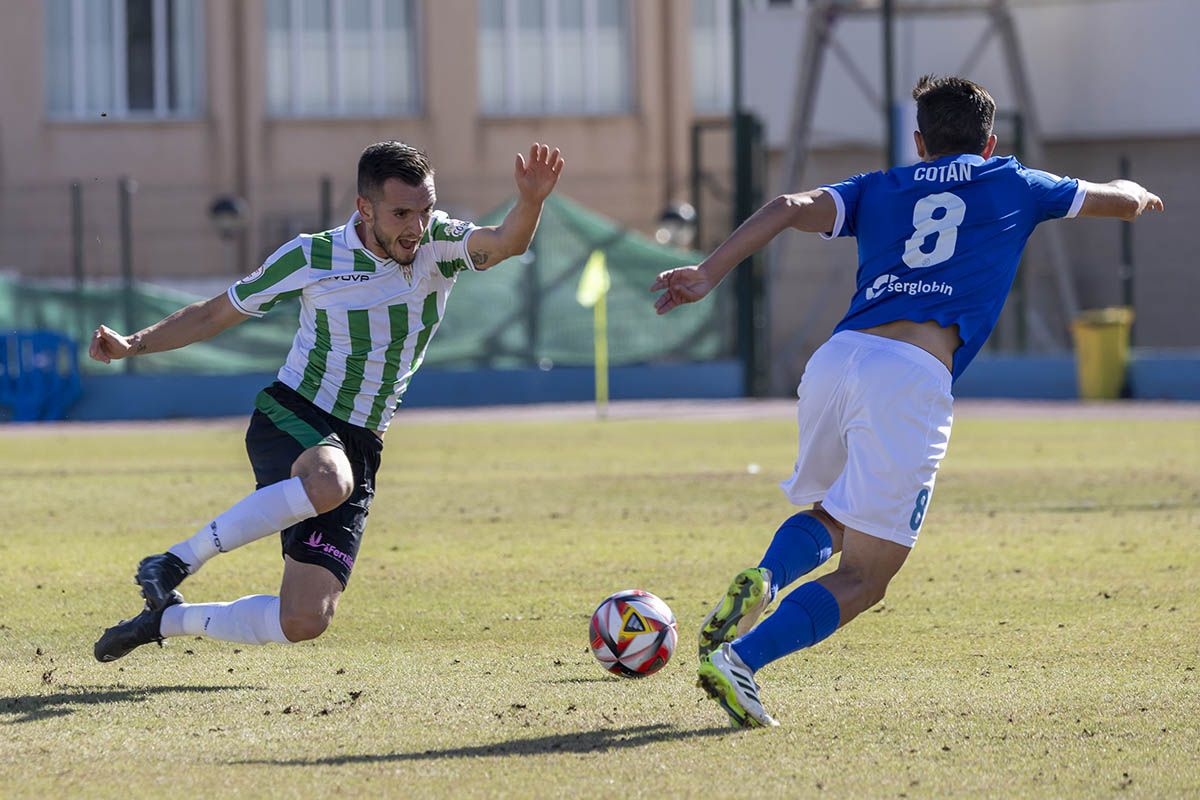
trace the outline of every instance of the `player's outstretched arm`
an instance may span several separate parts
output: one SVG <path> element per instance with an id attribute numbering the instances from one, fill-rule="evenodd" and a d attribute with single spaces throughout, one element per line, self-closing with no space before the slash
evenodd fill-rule
<path id="1" fill-rule="evenodd" d="M 248 318 L 234 307 L 226 294 L 223 293 L 210 299 L 192 304 L 172 314 L 166 318 L 130 336 L 124 336 L 102 324 L 95 330 L 89 346 L 89 355 L 92 359 L 106 363 L 132 356 L 166 351 L 183 347 L 194 342 L 208 339 Z"/>
<path id="2" fill-rule="evenodd" d="M 663 314 L 680 305 L 698 301 L 708 294 L 741 262 L 764 247 L 787 227 L 809 232 L 827 232 L 832 230 L 837 218 L 837 204 L 826 190 L 818 189 L 801 193 L 779 196 L 767 203 L 741 225 L 699 265 L 678 268 L 661 273 L 651 287 L 651 291 L 665 291 L 656 300 L 657 313 Z"/>
<path id="3" fill-rule="evenodd" d="M 528 161 L 519 153 L 516 158 L 514 177 L 518 192 L 517 202 L 499 226 L 480 227 L 470 234 L 467 246 L 475 270 L 484 270 L 499 263 L 505 259 L 525 252 L 535 233 L 544 201 L 553 190 L 566 163 L 558 148 L 551 149 L 548 145 L 536 143 L 531 146 Z"/>
<path id="4" fill-rule="evenodd" d="M 1163 211 L 1164 205 L 1160 198 L 1135 182 L 1120 178 L 1105 184 L 1086 182 L 1086 195 L 1077 216 L 1118 218 L 1130 221 L 1134 220 L 1146 211 Z"/>

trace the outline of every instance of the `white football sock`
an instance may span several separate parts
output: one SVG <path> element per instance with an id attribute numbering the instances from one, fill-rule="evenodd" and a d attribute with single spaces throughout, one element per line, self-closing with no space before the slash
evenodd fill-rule
<path id="1" fill-rule="evenodd" d="M 280 619 L 280 600 L 278 596 L 252 595 L 227 603 L 177 604 L 164 609 L 159 633 L 165 637 L 185 635 L 201 635 L 220 640 L 247 644 L 290 643 L 282 631 Z"/>
<path id="2" fill-rule="evenodd" d="M 168 550 L 188 565 L 189 574 L 194 574 L 208 560 L 220 552 L 227 552 L 248 543 L 285 529 L 299 522 L 317 515 L 299 477 L 293 478 L 266 486 L 243 499 L 187 539 L 172 546 Z"/>

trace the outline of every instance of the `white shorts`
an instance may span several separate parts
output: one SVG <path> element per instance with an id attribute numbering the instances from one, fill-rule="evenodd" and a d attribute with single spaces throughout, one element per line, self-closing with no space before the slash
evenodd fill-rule
<path id="1" fill-rule="evenodd" d="M 856 331 L 841 331 L 824 343 L 807 363 L 798 392 L 799 447 L 794 473 L 780 485 L 792 503 L 803 506 L 820 500 L 824 509 L 843 525 L 911 548 L 915 543 L 930 502 L 939 464 L 947 450 L 952 424 L 951 374 L 933 355 L 913 345 Z"/>

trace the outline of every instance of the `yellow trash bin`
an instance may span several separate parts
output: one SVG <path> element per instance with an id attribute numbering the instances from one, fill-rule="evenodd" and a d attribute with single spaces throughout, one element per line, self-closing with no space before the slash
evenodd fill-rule
<path id="1" fill-rule="evenodd" d="M 1071 325 L 1075 347 L 1079 394 L 1082 399 L 1117 399 L 1125 383 L 1129 357 L 1130 331 L 1134 316 L 1133 309 L 1128 307 L 1110 307 L 1082 311 Z"/>

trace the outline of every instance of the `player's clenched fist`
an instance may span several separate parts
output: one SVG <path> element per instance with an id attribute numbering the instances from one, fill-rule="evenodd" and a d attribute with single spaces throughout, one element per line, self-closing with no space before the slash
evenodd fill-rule
<path id="1" fill-rule="evenodd" d="M 89 347 L 89 355 L 91 359 L 107 363 L 124 358 L 130 354 L 131 346 L 129 338 L 121 335 L 104 325 L 100 325 L 93 334 Z"/>

